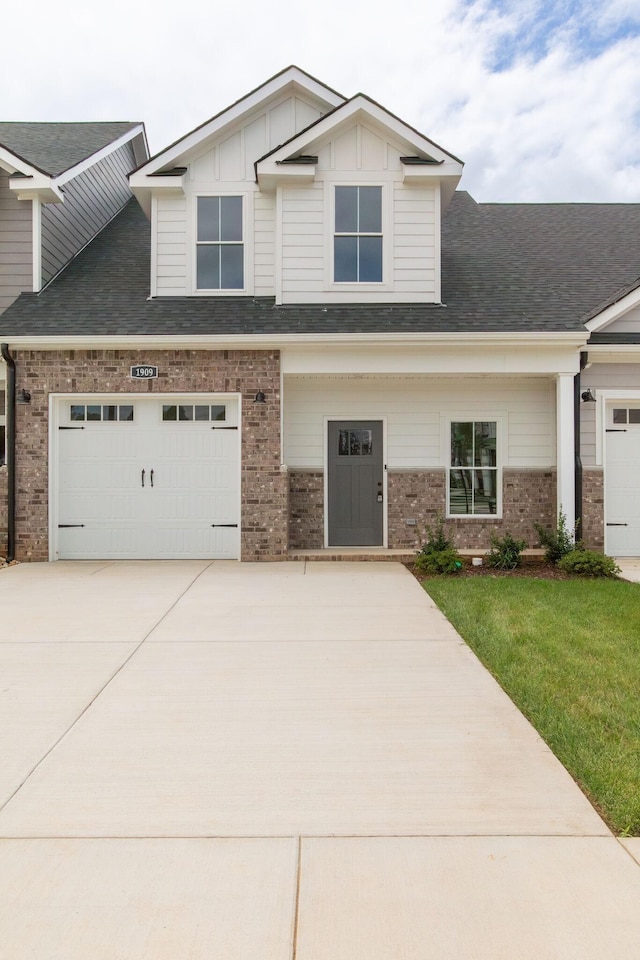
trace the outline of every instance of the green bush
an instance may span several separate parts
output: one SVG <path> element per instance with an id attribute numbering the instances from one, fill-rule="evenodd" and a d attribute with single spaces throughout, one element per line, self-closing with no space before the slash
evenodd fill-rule
<path id="1" fill-rule="evenodd" d="M 621 571 L 613 558 L 592 550 L 578 548 L 565 554 L 558 562 L 558 567 L 566 573 L 584 577 L 604 577 L 613 578 Z"/>
<path id="2" fill-rule="evenodd" d="M 550 563 L 556 563 L 563 557 L 574 550 L 574 539 L 572 534 L 568 529 L 566 523 L 566 515 L 560 509 L 557 525 L 555 530 L 547 530 L 537 523 L 534 524 L 537 533 L 540 540 L 540 544 L 545 550 L 545 560 Z"/>
<path id="3" fill-rule="evenodd" d="M 485 560 L 489 566 L 498 569 L 515 569 L 520 563 L 521 557 L 521 553 L 527 546 L 526 542 L 522 540 L 515 540 L 509 531 L 503 537 L 499 537 L 492 535 L 490 539 L 491 549 Z"/>
<path id="4" fill-rule="evenodd" d="M 433 528 L 427 526 L 425 531 L 426 535 L 426 539 L 421 548 L 418 554 L 429 554 L 438 553 L 454 549 L 453 541 L 444 533 L 444 522 L 442 516 L 437 516 L 435 523 Z"/>
<path id="5" fill-rule="evenodd" d="M 417 554 L 415 565 L 418 571 L 423 574 L 442 574 L 455 573 L 462 569 L 462 562 L 458 553 L 452 546 L 442 550 L 435 550 L 428 552 L 421 551 Z"/>

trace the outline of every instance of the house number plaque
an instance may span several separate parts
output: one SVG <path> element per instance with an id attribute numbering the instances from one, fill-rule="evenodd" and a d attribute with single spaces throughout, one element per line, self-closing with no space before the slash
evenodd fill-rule
<path id="1" fill-rule="evenodd" d="M 146 365 L 141 364 L 141 365 L 132 366 L 130 372 L 131 378 L 138 379 L 153 379 L 158 377 L 158 366 Z"/>

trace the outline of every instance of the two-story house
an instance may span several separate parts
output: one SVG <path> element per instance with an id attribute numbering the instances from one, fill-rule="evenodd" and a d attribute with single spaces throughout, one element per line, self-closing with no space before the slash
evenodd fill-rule
<path id="1" fill-rule="evenodd" d="M 639 368 L 627 342 L 603 350 L 599 324 L 636 338 L 640 325 L 634 312 L 640 271 L 640 206 L 479 204 L 458 189 L 462 161 L 362 94 L 347 98 L 292 66 L 141 165 L 128 178 L 135 198 L 42 293 L 23 294 L 0 320 L 0 335 L 15 366 L 16 388 L 31 399 L 15 406 L 16 555 L 20 558 L 203 558 L 280 559 L 298 550 L 417 548 L 426 523 L 443 514 L 459 548 L 486 549 L 492 533 L 510 532 L 536 543 L 535 522 L 554 525 L 560 508 L 590 543 L 601 544 L 618 504 L 603 503 L 613 475 L 623 477 L 627 454 L 610 454 L 609 422 L 622 422 L 638 466 Z M 625 554 L 640 553 L 638 497 L 626 520 Z M 576 425 L 585 416 L 582 456 Z"/>

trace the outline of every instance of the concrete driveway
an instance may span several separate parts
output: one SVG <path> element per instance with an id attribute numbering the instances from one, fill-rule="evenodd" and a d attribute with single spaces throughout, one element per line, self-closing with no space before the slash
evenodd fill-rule
<path id="1" fill-rule="evenodd" d="M 52 960 L 465 960 L 637 960 L 640 940 L 640 841 L 614 839 L 575 784 L 405 569 L 392 563 L 147 563 L 64 563 L 16 566 L 0 572 L 0 958 Z"/>

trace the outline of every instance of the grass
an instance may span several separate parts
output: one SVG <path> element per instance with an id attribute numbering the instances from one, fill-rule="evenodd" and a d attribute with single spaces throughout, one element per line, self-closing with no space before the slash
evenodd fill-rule
<path id="1" fill-rule="evenodd" d="M 622 581 L 548 580 L 483 576 L 476 578 L 435 578 L 424 581 L 424 587 L 583 789 L 615 833 L 640 837 L 640 586 Z"/>

